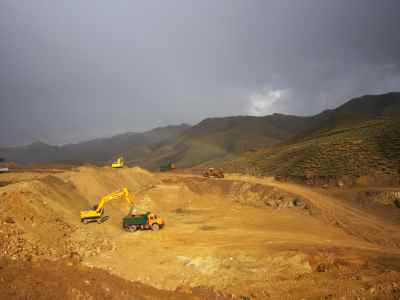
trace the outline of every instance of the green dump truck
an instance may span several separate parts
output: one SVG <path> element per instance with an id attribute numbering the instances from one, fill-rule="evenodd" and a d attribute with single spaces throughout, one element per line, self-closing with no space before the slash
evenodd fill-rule
<path id="1" fill-rule="evenodd" d="M 160 172 L 162 172 L 175 171 L 177 167 L 176 166 L 174 163 L 167 163 L 169 164 L 160 166 Z"/>
<path id="2" fill-rule="evenodd" d="M 128 231 L 133 232 L 140 229 L 144 230 L 146 229 L 150 229 L 154 231 L 158 231 L 160 229 L 165 226 L 164 220 L 160 217 L 152 213 L 148 212 L 144 214 L 129 214 L 123 218 L 122 225 L 124 229 Z"/>

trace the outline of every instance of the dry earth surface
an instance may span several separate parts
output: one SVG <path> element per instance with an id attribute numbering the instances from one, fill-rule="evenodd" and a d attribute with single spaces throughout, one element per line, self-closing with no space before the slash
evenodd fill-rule
<path id="1" fill-rule="evenodd" d="M 207 179 L 191 174 L 167 173 L 151 173 L 139 168 L 127 168 L 116 170 L 106 167 L 81 167 L 73 169 L 20 170 L 0 176 L 0 299 L 340 299 L 400 299 L 400 209 L 396 206 L 400 189 L 376 187 L 321 189 L 281 182 L 268 178 L 229 174 L 223 179 Z M 166 227 L 159 232 L 143 231 L 132 233 L 121 230 L 121 219 L 130 209 L 123 200 L 116 200 L 107 204 L 106 213 L 111 218 L 105 223 L 80 224 L 79 211 L 96 203 L 101 196 L 125 186 L 136 195 L 136 211 L 152 211 L 165 219 Z"/>

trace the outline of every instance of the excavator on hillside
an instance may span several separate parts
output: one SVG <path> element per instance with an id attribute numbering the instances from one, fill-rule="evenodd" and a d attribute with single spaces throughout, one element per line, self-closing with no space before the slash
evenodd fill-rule
<path id="1" fill-rule="evenodd" d="M 116 161 L 112 163 L 112 168 L 123 168 L 124 166 L 124 159 L 121 155 L 121 157 L 119 157 Z"/>
<path id="2" fill-rule="evenodd" d="M 94 209 L 84 210 L 80 212 L 80 218 L 82 223 L 87 224 L 91 222 L 96 222 L 100 224 L 106 221 L 110 217 L 104 215 L 104 207 L 106 203 L 112 200 L 120 198 L 124 198 L 131 206 L 131 210 L 132 212 L 134 202 L 134 198 L 125 186 L 123 189 L 116 191 L 105 196 L 101 198 L 97 205 L 92 208 Z"/>
<path id="3" fill-rule="evenodd" d="M 224 178 L 224 174 L 222 170 L 213 168 L 214 167 L 211 167 L 204 171 L 203 176 L 203 177 L 210 178 Z"/>

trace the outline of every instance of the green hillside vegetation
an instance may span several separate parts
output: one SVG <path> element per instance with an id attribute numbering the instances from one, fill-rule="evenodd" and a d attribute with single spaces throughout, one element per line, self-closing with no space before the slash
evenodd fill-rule
<path id="1" fill-rule="evenodd" d="M 309 180 L 344 178 L 356 179 L 366 175 L 372 175 L 380 180 L 384 180 L 388 178 L 398 178 L 400 170 L 400 121 L 393 119 L 375 119 L 377 120 L 361 122 L 357 125 L 330 130 L 304 138 L 300 141 L 289 143 L 255 152 L 248 152 L 236 159 L 236 164 L 254 167 L 260 175 L 274 175 L 286 178 Z"/>
<path id="2" fill-rule="evenodd" d="M 312 124 L 309 121 L 310 118 L 285 115 L 281 114 L 275 114 L 262 117 L 243 116 L 220 118 L 213 118 L 204 120 L 197 125 L 193 127 L 184 134 L 184 139 L 194 140 L 200 143 L 208 144 L 217 146 L 229 153 L 237 153 L 249 150 L 249 149 L 273 146 L 311 128 Z"/>
<path id="3" fill-rule="evenodd" d="M 173 155 L 164 155 L 162 159 L 172 159 L 181 167 L 190 167 L 200 164 L 214 164 L 221 160 L 226 164 L 236 166 L 228 169 L 255 169 L 254 164 L 249 164 L 251 160 L 243 161 L 237 157 L 253 156 L 258 152 L 268 153 L 267 158 L 262 157 L 261 162 L 255 165 L 264 173 L 276 173 L 289 176 L 303 176 L 305 171 L 316 176 L 333 176 L 338 168 L 331 168 L 332 164 L 340 164 L 329 159 L 320 158 L 320 163 L 316 157 L 315 168 L 307 159 L 308 155 L 318 157 L 320 151 L 333 156 L 340 153 L 340 146 L 333 140 L 335 135 L 339 141 L 344 138 L 343 143 L 347 143 L 347 139 L 354 138 L 361 141 L 359 147 L 364 147 L 371 153 L 377 152 L 373 149 L 369 149 L 368 139 L 364 141 L 363 136 L 379 138 L 379 128 L 375 135 L 369 134 L 367 130 L 372 130 L 374 124 L 400 117 L 400 93 L 390 93 L 382 95 L 370 95 L 353 99 L 333 110 L 327 110 L 314 116 L 306 117 L 291 116 L 278 114 L 262 117 L 232 117 L 207 119 L 188 130 L 180 137 L 180 141 L 174 145 L 169 145 L 165 152 Z M 358 166 L 349 164 L 346 172 L 363 173 L 369 167 L 359 160 Z M 357 151 L 357 144 L 347 150 L 351 151 Z M 309 165 L 302 167 L 300 163 L 303 159 Z M 338 161 L 347 159 L 345 154 L 339 154 L 343 157 L 338 159 Z M 293 168 L 283 167 L 292 164 Z M 241 160 L 240 164 L 234 163 Z M 293 163 L 298 160 L 298 164 Z"/>
<path id="4" fill-rule="evenodd" d="M 307 130 L 311 129 L 312 123 L 309 117 L 290 116 L 281 114 L 273 114 L 273 115 L 261 117 L 245 116 L 241 116 L 218 118 L 212 118 L 206 119 L 186 131 L 175 140 L 171 140 L 147 155 L 142 159 L 134 162 L 149 169 L 157 169 L 159 165 L 165 164 L 169 162 L 175 162 L 179 168 L 191 167 L 212 160 L 226 158 L 233 154 L 239 154 L 254 149 L 259 149 L 276 145 L 288 139 L 293 138 L 298 134 Z"/>
<path id="5" fill-rule="evenodd" d="M 151 170 L 157 170 L 160 166 L 165 165 L 171 162 L 177 163 L 179 168 L 196 165 L 209 160 L 222 158 L 226 157 L 227 153 L 223 148 L 212 144 L 193 140 L 187 140 L 180 138 L 178 142 L 172 143 L 167 143 L 162 147 L 155 150 L 142 157 L 135 160 L 131 160 L 129 163 L 147 168 Z"/>
<path id="6" fill-rule="evenodd" d="M 195 126 L 182 125 L 159 128 L 142 133 L 128 133 L 112 137 L 59 147 L 38 143 L 23 147 L 0 149 L 0 157 L 4 157 L 8 161 L 23 162 L 71 162 L 81 163 L 90 162 L 107 164 L 117 156 L 124 155 L 127 165 L 137 165 L 153 170 L 158 170 L 160 166 L 173 162 L 180 169 L 189 167 L 222 164 L 228 170 L 251 171 L 263 174 L 272 174 L 284 177 L 313 179 L 320 178 L 328 179 L 337 176 L 347 176 L 354 178 L 373 173 L 378 177 L 392 176 L 398 169 L 398 124 L 395 120 L 400 119 L 400 93 L 389 93 L 381 95 L 369 95 L 353 99 L 335 109 L 325 111 L 317 115 L 304 117 L 276 114 L 262 117 L 240 116 L 205 119 Z"/>
<path id="7" fill-rule="evenodd" d="M 368 95 L 352 99 L 335 109 L 331 110 L 325 110 L 324 112 L 308 118 L 309 128 L 304 130 L 293 139 L 291 140 L 292 142 L 299 141 L 308 137 L 318 135 L 325 132 L 342 128 L 344 129 L 364 122 L 382 118 L 394 119 L 400 116 L 400 93 L 396 92 L 379 95 Z"/>
<path id="8" fill-rule="evenodd" d="M 6 158 L 7 161 L 13 161 L 19 163 L 48 163 L 61 162 L 78 164 L 87 162 L 94 163 L 108 163 L 120 155 L 124 155 L 126 161 L 134 159 L 142 158 L 156 149 L 165 143 L 169 143 L 170 140 L 174 140 L 181 134 L 191 126 L 182 123 L 181 125 L 161 127 L 141 133 L 135 133 L 131 132 L 107 138 L 101 138 L 79 143 L 60 146 L 54 146 L 39 142 L 34 143 L 30 145 L 19 147 L 0 148 L 0 156 Z"/>

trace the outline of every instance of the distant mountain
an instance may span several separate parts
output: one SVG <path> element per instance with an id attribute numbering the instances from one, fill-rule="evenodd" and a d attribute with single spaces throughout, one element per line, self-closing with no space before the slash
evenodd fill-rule
<path id="1" fill-rule="evenodd" d="M 324 137 L 333 136 L 353 129 L 362 136 L 369 136 L 356 128 L 370 128 L 365 124 L 378 124 L 400 117 L 400 93 L 389 93 L 381 95 L 370 95 L 353 99 L 333 110 L 327 110 L 317 115 L 305 117 L 277 114 L 262 117 L 240 116 L 217 118 L 209 118 L 192 127 L 185 125 L 163 127 L 142 133 L 128 133 L 108 138 L 92 140 L 87 142 L 67 145 L 60 147 L 37 143 L 25 147 L 9 148 L 0 149 L 0 157 L 5 157 L 8 161 L 25 162 L 73 162 L 78 163 L 87 162 L 108 163 L 118 155 L 123 155 L 129 165 L 137 165 L 156 170 L 161 165 L 170 162 L 176 163 L 178 167 L 190 167 L 210 161 L 242 161 L 244 156 L 249 163 L 258 162 L 257 167 L 265 173 L 271 172 L 288 174 L 293 170 L 290 166 L 298 166 L 304 151 L 308 153 L 302 145 L 308 145 L 315 148 L 315 144 L 324 141 L 329 144 L 333 140 L 328 140 Z M 283 166 L 287 166 L 286 170 L 267 164 L 266 156 L 271 163 L 281 161 Z M 326 149 L 322 147 L 322 151 L 333 149 L 341 143 L 333 143 Z M 299 167 L 299 174 L 303 174 L 306 170 Z M 374 136 L 379 140 L 379 130 Z M 355 134 L 354 138 L 364 140 Z M 289 149 L 298 149 L 295 151 L 285 151 Z M 390 130 L 393 134 L 397 134 L 395 130 Z M 343 136 L 337 135 L 338 140 Z M 346 150 L 345 146 L 339 146 Z"/>
<path id="2" fill-rule="evenodd" d="M 352 99 L 335 109 L 331 110 L 327 110 L 310 118 L 311 125 L 309 130 L 304 132 L 303 136 L 330 130 L 336 128 L 345 127 L 365 121 L 372 120 L 379 118 L 395 118 L 400 116 L 400 93 L 392 92 L 394 93 L 390 93 L 379 95 L 368 95 Z"/>
<path id="3" fill-rule="evenodd" d="M 28 146 L 16 147 L 0 148 L 0 157 L 4 157 L 8 161 L 13 161 L 19 163 L 25 163 L 40 162 L 38 163 L 51 162 L 81 163 L 85 162 L 100 163 L 108 162 L 120 155 L 124 155 L 128 159 L 135 157 L 140 157 L 150 152 L 161 143 L 176 138 L 191 126 L 184 124 L 175 126 L 160 127 L 149 131 L 141 133 L 127 133 L 107 138 L 101 138 L 79 143 L 60 146 L 54 146 L 39 142 L 36 142 Z"/>
<path id="4" fill-rule="evenodd" d="M 398 184 L 400 180 L 400 93 L 391 93 L 382 95 L 361 97 L 353 99 L 336 109 L 324 112 L 318 115 L 311 117 L 310 121 L 313 125 L 310 129 L 293 138 L 275 146 L 244 153 L 238 156 L 223 160 L 213 161 L 212 165 L 218 165 L 228 169 L 265 175 L 273 175 L 313 183 L 334 181 L 339 178 L 351 183 L 365 181 L 370 181 L 371 183 Z"/>
<path id="5" fill-rule="evenodd" d="M 381 120 L 367 121 L 345 128 L 329 130 L 318 135 L 310 136 L 303 139 L 269 148 L 261 149 L 254 152 L 248 152 L 228 160 L 213 162 L 214 165 L 222 166 L 227 169 L 246 172 L 250 170 L 259 175 L 275 175 L 284 178 L 299 180 L 303 182 L 318 183 L 335 182 L 337 178 L 345 179 L 350 183 L 364 180 L 374 184 L 400 184 L 400 121 L 393 119 L 383 119 Z M 366 175 L 370 179 L 363 179 Z"/>
<path id="6" fill-rule="evenodd" d="M 353 99 L 333 110 L 328 110 L 313 116 L 303 117 L 277 114 L 261 117 L 242 116 L 206 119 L 186 131 L 176 140 L 159 148 L 143 158 L 139 164 L 149 168 L 153 168 L 170 161 L 174 161 L 180 167 L 189 167 L 213 160 L 220 160 L 226 158 L 230 160 L 248 151 L 254 151 L 303 140 L 331 130 L 336 130 L 371 120 L 400 116 L 400 93 L 390 93 L 382 95 L 365 96 Z"/>
<path id="7" fill-rule="evenodd" d="M 261 117 L 245 116 L 239 116 L 219 118 L 211 118 L 203 120 L 198 124 L 187 130 L 175 140 L 170 143 L 165 143 L 160 147 L 145 157 L 139 164 L 151 169 L 157 168 L 157 166 L 173 161 L 180 167 L 189 167 L 210 160 L 224 157 L 229 154 L 238 154 L 252 149 L 268 147 L 281 143 L 311 128 L 307 118 L 280 114 L 273 114 L 273 115 Z"/>

